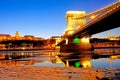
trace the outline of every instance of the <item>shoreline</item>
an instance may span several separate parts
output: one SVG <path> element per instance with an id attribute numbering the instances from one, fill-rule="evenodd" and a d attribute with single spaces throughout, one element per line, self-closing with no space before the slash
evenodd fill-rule
<path id="1" fill-rule="evenodd" d="M 12 48 L 10 49 L 0 49 L 0 51 L 26 51 L 39 50 L 59 50 L 55 48 L 25 48 L 27 49 L 22 48 L 18 49 L 20 48 Z M 104 46 L 102 47 L 94 47 L 94 51 L 96 49 L 107 49 L 105 48 L 109 49 L 113 48 L 116 49 L 120 48 L 120 46 L 116 46 L 108 47 Z"/>
<path id="2" fill-rule="evenodd" d="M 0 80 L 14 80 L 12 79 L 17 80 L 101 80 L 105 78 L 109 79 L 118 80 L 120 79 L 120 68 L 78 68 L 70 67 L 66 68 L 58 67 L 54 67 L 38 66 L 4 66 L 0 67 Z"/>
<path id="3" fill-rule="evenodd" d="M 94 47 L 94 49 L 106 49 L 106 48 L 108 49 L 115 48 L 113 49 L 120 48 L 120 46 L 97 46 L 99 47 Z"/>
<path id="4" fill-rule="evenodd" d="M 53 48 L 32 48 L 28 49 L 30 48 L 22 49 L 17 49 L 13 48 L 15 49 L 0 49 L 0 51 L 26 51 L 39 50 L 56 50 Z"/>

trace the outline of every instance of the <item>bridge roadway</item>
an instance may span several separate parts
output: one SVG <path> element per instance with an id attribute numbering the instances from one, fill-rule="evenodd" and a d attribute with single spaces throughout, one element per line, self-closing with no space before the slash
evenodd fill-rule
<path id="1" fill-rule="evenodd" d="M 77 29 L 77 30 L 73 32 L 74 33 L 67 37 L 81 37 L 79 38 L 86 36 L 91 35 L 102 32 L 108 30 L 115 28 L 120 27 L 120 19 L 119 21 L 120 17 L 120 3 L 119 1 L 119 5 L 109 11 L 105 14 L 99 16 L 95 18 L 83 26 L 81 27 L 83 28 Z"/>

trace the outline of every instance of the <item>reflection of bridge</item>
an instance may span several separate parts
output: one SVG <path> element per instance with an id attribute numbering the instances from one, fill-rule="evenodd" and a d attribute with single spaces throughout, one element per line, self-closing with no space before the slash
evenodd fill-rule
<path id="1" fill-rule="evenodd" d="M 63 40 L 57 45 L 60 45 L 61 47 L 62 52 L 64 50 L 90 50 L 92 47 L 89 41 L 89 37 L 91 37 L 91 35 L 101 32 L 111 29 L 118 27 L 120 27 L 120 21 L 118 20 L 120 16 L 120 1 L 116 2 L 112 4 L 101 9 L 91 13 L 87 14 L 83 11 L 79 12 L 81 11 L 68 11 L 66 16 L 67 20 L 67 28 L 65 33 L 64 36 Z M 74 45 L 74 49 L 73 47 Z"/>

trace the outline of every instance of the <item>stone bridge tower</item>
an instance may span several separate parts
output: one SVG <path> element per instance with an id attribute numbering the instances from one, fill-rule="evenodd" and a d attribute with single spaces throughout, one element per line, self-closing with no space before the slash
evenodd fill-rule
<path id="1" fill-rule="evenodd" d="M 66 30 L 65 35 L 69 35 L 73 33 L 75 30 L 79 28 L 85 24 L 86 24 L 86 18 L 85 17 L 81 19 L 78 19 L 81 17 L 86 15 L 86 12 L 84 11 L 67 11 L 66 16 L 67 23 L 67 27 Z"/>
<path id="2" fill-rule="evenodd" d="M 64 35 L 65 40 L 65 44 L 61 45 L 60 47 L 60 51 L 82 51 L 91 50 L 92 46 L 91 48 L 91 45 L 89 41 L 89 37 L 86 37 L 84 38 L 85 37 L 81 38 L 72 36 L 74 37 L 67 37 L 69 36 L 75 31 L 78 29 L 82 28 L 84 24 L 85 25 L 87 21 L 87 20 L 85 16 L 86 16 L 86 12 L 84 11 L 67 11 L 66 16 L 67 25 L 65 26 L 67 26 L 66 31 Z"/>

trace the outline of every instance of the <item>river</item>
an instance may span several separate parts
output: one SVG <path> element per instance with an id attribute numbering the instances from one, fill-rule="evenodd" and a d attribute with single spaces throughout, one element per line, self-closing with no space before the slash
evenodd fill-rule
<path id="1" fill-rule="evenodd" d="M 70 52 L 61 52 L 53 50 L 41 50 L 25 51 L 0 51 L 0 66 L 52 66 L 65 67 L 69 67 L 86 68 L 120 68 L 120 49 L 118 48 L 107 48 L 109 49 L 105 48 L 107 49 L 96 49 L 93 51 Z"/>

